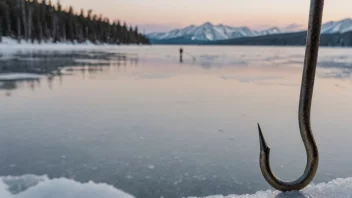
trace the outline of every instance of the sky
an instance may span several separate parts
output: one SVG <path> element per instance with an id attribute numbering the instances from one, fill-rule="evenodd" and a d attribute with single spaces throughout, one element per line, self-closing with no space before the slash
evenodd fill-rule
<path id="1" fill-rule="evenodd" d="M 119 19 L 133 25 L 137 25 L 146 32 L 159 31 L 167 31 L 171 29 L 184 27 L 193 24 L 198 25 L 208 21 L 215 24 L 220 23 L 233 26 L 247 26 L 256 29 L 262 29 L 268 27 L 277 26 L 282 27 L 293 23 L 305 26 L 308 24 L 309 0 L 59 0 L 65 6 L 71 5 L 77 10 L 83 8 L 87 10 L 92 8 L 95 13 L 104 15 L 112 19 Z M 352 17 L 352 0 L 325 0 L 325 5 L 323 22 L 334 21 Z"/>

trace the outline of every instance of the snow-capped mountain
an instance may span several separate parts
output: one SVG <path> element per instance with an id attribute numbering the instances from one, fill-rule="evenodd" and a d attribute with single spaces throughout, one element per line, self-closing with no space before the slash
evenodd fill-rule
<path id="1" fill-rule="evenodd" d="M 258 32 L 257 31 L 258 35 L 268 35 L 282 33 L 282 30 L 277 27 L 273 27 L 268 29 Z"/>
<path id="2" fill-rule="evenodd" d="M 282 33 L 280 29 L 276 27 L 271 28 L 266 30 L 260 31 L 251 30 L 250 28 L 246 27 L 233 27 L 221 24 L 214 25 L 209 22 L 207 22 L 199 26 L 192 25 L 182 29 L 177 29 L 162 33 L 153 33 L 147 34 L 147 37 L 151 39 L 156 39 L 160 40 L 176 38 L 182 37 L 187 38 L 193 40 L 208 41 L 223 40 L 244 37 L 248 37 L 273 34 Z"/>
<path id="3" fill-rule="evenodd" d="M 324 24 L 323 24 L 321 32 L 323 34 L 340 33 L 344 33 L 350 31 L 352 31 L 352 20 L 351 18 L 347 18 L 340 21 L 331 21 Z"/>
<path id="4" fill-rule="evenodd" d="M 267 29 L 261 31 L 253 30 L 247 27 L 234 27 L 221 24 L 214 25 L 209 22 L 207 22 L 198 26 L 192 25 L 182 29 L 176 29 L 168 32 L 158 33 L 151 33 L 146 35 L 148 38 L 158 40 L 164 40 L 176 38 L 181 38 L 196 41 L 211 41 L 224 40 L 244 37 L 248 37 L 270 35 L 274 34 L 295 32 L 302 31 L 306 31 L 306 26 L 298 24 L 291 24 L 287 26 L 279 28 L 278 27 L 274 27 Z M 338 21 L 334 21 L 328 22 L 322 25 L 321 34 L 344 33 L 352 30 L 352 18 L 348 18 Z"/>
<path id="5" fill-rule="evenodd" d="M 325 23 L 322 25 L 321 34 L 343 33 L 350 31 L 352 31 L 352 20 L 351 18 L 347 18 L 339 21 L 332 21 Z M 292 24 L 285 27 L 281 28 L 280 28 L 282 32 L 290 32 L 305 31 L 307 27 L 303 25 L 297 24 Z"/>
<path id="6" fill-rule="evenodd" d="M 306 28 L 307 27 L 301 24 L 298 24 L 294 23 L 289 25 L 288 25 L 281 28 L 280 28 L 282 32 L 286 33 L 293 32 L 304 31 Z"/>

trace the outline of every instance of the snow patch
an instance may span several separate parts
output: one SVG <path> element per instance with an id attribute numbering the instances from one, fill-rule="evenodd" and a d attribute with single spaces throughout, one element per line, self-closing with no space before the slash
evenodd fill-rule
<path id="1" fill-rule="evenodd" d="M 86 41 L 82 43 L 73 42 L 75 43 L 68 42 L 64 42 L 54 43 L 51 41 L 44 42 L 40 43 L 36 41 L 33 43 L 29 41 L 22 40 L 19 42 L 15 39 L 8 37 L 2 37 L 2 42 L 0 42 L 0 51 L 6 52 L 11 49 L 18 50 L 36 49 L 47 50 L 45 49 L 54 50 L 74 50 L 87 49 L 91 48 L 94 49 L 102 47 L 102 46 L 115 48 L 119 46 L 140 46 L 137 44 L 126 44 L 122 45 L 110 44 L 101 43 L 99 44 L 95 44 L 89 41 Z"/>
<path id="2" fill-rule="evenodd" d="M 89 198 L 134 198 L 133 196 L 111 186 L 107 184 L 90 182 L 86 183 L 82 183 L 72 180 L 64 178 L 50 179 L 46 176 L 25 175 L 17 177 L 13 176 L 1 177 L 0 186 L 0 197 L 3 198 L 71 198 L 76 198 L 80 197 Z"/>
<path id="3" fill-rule="evenodd" d="M 0 73 L 0 81 L 5 81 L 22 80 L 33 80 L 38 79 L 42 77 L 42 75 L 35 74 L 29 73 Z"/>
<path id="4" fill-rule="evenodd" d="M 352 178 L 347 178 L 343 179 L 339 178 L 341 179 L 336 179 L 331 181 L 327 183 L 321 183 L 316 185 L 314 184 L 308 186 L 300 192 L 291 192 L 283 193 L 279 191 L 273 191 L 269 190 L 265 191 L 259 191 L 254 194 L 238 195 L 230 195 L 226 196 L 220 195 L 216 195 L 204 197 L 205 198 L 333 198 L 331 197 L 338 198 L 352 198 Z M 188 197 L 191 198 L 197 198 L 195 197 Z"/>
<path id="5" fill-rule="evenodd" d="M 2 41 L 1 44 L 4 45 L 14 45 L 18 44 L 18 41 L 9 37 L 2 37 Z"/>

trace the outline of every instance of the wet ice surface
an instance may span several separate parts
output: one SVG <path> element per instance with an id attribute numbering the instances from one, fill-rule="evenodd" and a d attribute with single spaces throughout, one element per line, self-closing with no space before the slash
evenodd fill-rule
<path id="1" fill-rule="evenodd" d="M 297 118 L 298 98 L 302 69 L 304 48 L 258 47 L 184 47 L 186 51 L 197 59 L 185 55 L 183 64 L 178 62 L 178 47 L 143 47 L 131 46 L 114 48 L 106 47 L 85 50 L 81 48 L 73 50 L 22 50 L 0 56 L 0 160 L 0 175 L 22 176 L 27 174 L 44 175 L 62 180 L 45 179 L 44 183 L 50 186 L 52 182 L 63 181 L 62 185 L 73 184 L 71 189 L 59 188 L 60 193 L 51 188 L 46 190 L 37 185 L 25 190 L 35 189 L 39 192 L 55 192 L 62 197 L 64 192 L 93 194 L 85 184 L 89 181 L 115 187 L 117 192 L 123 191 L 138 198 L 206 196 L 211 195 L 249 194 L 253 197 L 278 197 L 277 192 L 265 191 L 271 188 L 262 177 L 258 164 L 259 150 L 256 123 L 260 122 L 268 143 L 272 150 L 271 156 L 273 169 L 277 175 L 286 180 L 296 179 L 303 171 L 306 157 L 298 131 Z M 350 73 L 352 57 L 351 49 L 321 48 L 312 108 L 312 125 L 321 156 L 318 172 L 314 180 L 317 185 L 302 191 L 309 197 L 324 197 L 322 193 L 344 197 L 348 191 L 350 179 L 343 179 L 332 185 L 320 183 L 351 176 L 349 152 L 351 148 L 349 141 L 352 137 L 349 117 L 352 109 L 352 98 Z M 97 193 L 106 188 L 97 187 Z M 28 76 L 40 76 L 40 78 L 28 78 Z M 113 189 L 112 196 L 117 197 Z"/>

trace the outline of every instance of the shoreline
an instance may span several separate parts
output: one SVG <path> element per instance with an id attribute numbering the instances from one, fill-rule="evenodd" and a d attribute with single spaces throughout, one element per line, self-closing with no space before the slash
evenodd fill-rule
<path id="1" fill-rule="evenodd" d="M 23 50 L 27 49 L 46 50 L 72 50 L 87 49 L 102 48 L 100 47 L 109 48 L 116 48 L 130 46 L 147 46 L 149 45 L 137 44 L 125 44 L 117 45 L 102 43 L 95 44 L 89 41 L 87 41 L 83 43 L 61 42 L 60 43 L 46 42 L 39 43 L 38 41 L 33 42 L 23 40 L 19 43 L 17 39 L 15 39 L 8 37 L 2 37 L 2 41 L 0 43 L 0 50 L 4 50 L 5 52 L 10 49 L 11 50 Z"/>

